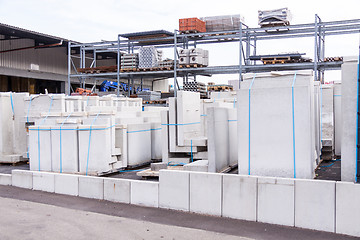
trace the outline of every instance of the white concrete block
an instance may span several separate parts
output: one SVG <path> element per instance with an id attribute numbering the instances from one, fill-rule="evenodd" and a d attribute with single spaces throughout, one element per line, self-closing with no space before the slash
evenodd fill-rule
<path id="1" fill-rule="evenodd" d="M 250 176 L 243 176 L 239 175 L 225 174 L 223 177 L 223 209 L 222 216 L 250 221 L 256 221 L 257 205 L 257 178 Z"/>
<path id="2" fill-rule="evenodd" d="M 344 62 L 341 68 L 342 75 L 341 84 L 341 105 L 342 127 L 341 152 L 341 180 L 346 181 L 355 182 L 356 156 L 356 133 L 357 111 L 357 79 L 358 57 L 344 59 Z"/>
<path id="3" fill-rule="evenodd" d="M 260 222 L 282 225 L 290 226 L 294 226 L 294 179 L 274 178 L 266 178 L 258 177 L 258 207 L 257 220 Z"/>
<path id="4" fill-rule="evenodd" d="M 305 180 L 295 179 L 295 226 L 297 227 L 331 232 L 335 232 L 335 181 L 309 180 Z"/>
<path id="5" fill-rule="evenodd" d="M 221 216 L 222 212 L 222 179 L 223 175 L 214 173 L 206 173 L 190 172 L 190 211 L 193 212 L 212 215 Z"/>
<path id="6" fill-rule="evenodd" d="M 54 192 L 55 182 L 55 175 L 54 173 L 42 172 L 33 172 L 33 190 L 38 190 L 48 192 Z"/>
<path id="7" fill-rule="evenodd" d="M 209 161 L 207 160 L 198 160 L 191 163 L 184 165 L 183 168 L 186 171 L 206 172 L 208 172 Z"/>
<path id="8" fill-rule="evenodd" d="M 23 188 L 25 188 L 32 189 L 33 185 L 33 172 L 25 170 L 12 170 L 12 186 Z"/>
<path id="9" fill-rule="evenodd" d="M 68 195 L 77 196 L 79 195 L 79 177 L 78 175 L 68 174 L 55 174 L 55 180 L 54 178 L 55 184 L 55 190 L 54 188 L 55 193 Z"/>
<path id="10" fill-rule="evenodd" d="M 10 174 L 0 174 L 0 185 L 12 185 L 12 175 Z"/>
<path id="11" fill-rule="evenodd" d="M 127 143 L 128 151 L 128 166 L 134 166 L 145 163 L 151 161 L 151 150 L 152 146 L 151 141 L 151 123 L 144 123 L 142 124 L 128 124 L 127 129 L 128 145 Z"/>
<path id="12" fill-rule="evenodd" d="M 342 84 L 338 83 L 334 85 L 334 152 L 335 156 L 341 156 L 341 137 L 342 133 L 341 106 L 341 85 Z"/>
<path id="13" fill-rule="evenodd" d="M 349 235 L 353 236 L 360 237 L 359 217 L 360 215 L 360 185 L 358 184 L 341 182 L 337 182 L 336 185 L 336 233 Z"/>
<path id="14" fill-rule="evenodd" d="M 159 181 L 159 208 L 165 208 L 185 211 L 189 211 L 190 182 L 190 173 L 185 171 L 165 170 L 160 170 Z"/>
<path id="15" fill-rule="evenodd" d="M 81 197 L 99 199 L 104 199 L 104 178 L 99 177 L 87 176 L 79 176 L 79 196 Z"/>
<path id="16" fill-rule="evenodd" d="M 135 181 L 137 180 L 132 180 L 131 183 L 131 204 L 141 205 L 151 207 L 159 207 L 159 183 L 157 182 L 141 181 L 142 180 Z"/>
<path id="17" fill-rule="evenodd" d="M 51 135 L 50 126 L 29 126 L 29 145 L 30 171 L 52 171 L 52 162 L 51 145 L 52 141 L 51 140 Z"/>
<path id="18" fill-rule="evenodd" d="M 105 178 L 104 179 L 104 200 L 115 202 L 130 203 L 130 181 L 126 179 Z"/>
<path id="19" fill-rule="evenodd" d="M 155 159 L 158 160 L 162 159 L 162 133 L 161 135 L 162 126 L 160 122 L 155 122 L 151 123 L 151 159 Z"/>

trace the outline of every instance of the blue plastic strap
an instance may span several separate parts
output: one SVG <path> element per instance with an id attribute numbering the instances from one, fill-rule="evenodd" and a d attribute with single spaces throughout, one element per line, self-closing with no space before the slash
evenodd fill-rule
<path id="1" fill-rule="evenodd" d="M 251 139 L 251 134 L 250 136 L 251 130 L 250 132 L 251 126 L 251 89 L 253 85 L 254 81 L 256 77 L 256 74 L 254 74 L 254 76 L 250 84 L 249 89 L 249 100 L 248 98 L 249 103 L 248 120 L 248 175 L 252 174 L 251 173 L 250 169 L 251 159 L 250 155 L 251 145 L 250 147 Z"/>
<path id="2" fill-rule="evenodd" d="M 12 91 L 10 94 L 11 105 L 12 109 L 13 117 L 13 119 L 15 114 L 14 111 L 14 107 L 13 100 Z"/>
<path id="3" fill-rule="evenodd" d="M 296 80 L 296 76 L 297 72 L 295 72 L 292 84 L 292 126 L 293 144 L 293 158 L 294 174 L 294 178 L 296 178 L 296 165 L 295 142 L 295 127 L 294 106 L 294 85 Z"/>
<path id="4" fill-rule="evenodd" d="M 173 126 L 182 126 L 189 125 L 200 124 L 200 122 L 195 122 L 191 123 L 186 123 L 180 124 L 182 123 L 174 124 L 162 124 L 160 125 Z"/>
<path id="5" fill-rule="evenodd" d="M 359 119 L 359 87 L 360 69 L 360 52 L 359 54 L 358 65 L 357 82 L 357 105 L 356 112 L 357 110 L 356 127 L 356 156 L 355 177 L 355 182 L 358 182 L 358 175 L 357 177 L 358 171 L 358 167 L 359 169 L 358 162 L 358 148 L 359 144 L 358 139 L 359 131 L 358 133 Z"/>
<path id="6" fill-rule="evenodd" d="M 199 116 L 203 117 L 208 116 L 206 114 L 202 114 Z"/>
<path id="7" fill-rule="evenodd" d="M 71 116 L 72 113 L 72 111 L 62 123 L 60 126 L 59 135 L 60 133 L 60 173 L 62 173 L 62 130 L 61 132 L 62 128 L 62 127 L 66 121 L 67 121 L 70 116 Z"/>
<path id="8" fill-rule="evenodd" d="M 339 94 L 341 95 L 334 95 L 334 97 L 341 97 L 343 95 Z"/>
<path id="9" fill-rule="evenodd" d="M 88 175 L 88 169 L 89 161 L 90 149 L 91 139 L 92 127 L 98 117 L 100 113 L 100 111 L 93 120 L 90 126 L 89 133 L 89 138 L 88 147 L 87 158 L 86 171 L 86 175 Z"/>
<path id="10" fill-rule="evenodd" d="M 29 116 L 28 118 L 31 106 L 32 98 L 31 96 L 30 99 L 28 107 L 27 114 L 26 119 L 27 117 L 27 124 L 29 121 Z"/>
<path id="11" fill-rule="evenodd" d="M 237 122 L 237 120 L 228 120 L 228 122 Z"/>
<path id="12" fill-rule="evenodd" d="M 149 129 L 141 130 L 131 131 L 127 131 L 127 133 L 134 133 L 143 132 L 154 131 L 163 129 L 161 128 L 157 128 L 155 129 Z"/>
<path id="13" fill-rule="evenodd" d="M 236 99 L 234 98 L 233 104 L 233 108 L 236 108 Z"/>
<path id="14" fill-rule="evenodd" d="M 43 124 L 50 114 L 53 102 L 53 96 L 51 96 L 50 106 L 49 107 L 48 112 L 45 118 L 43 118 L 39 125 L 40 126 Z"/>

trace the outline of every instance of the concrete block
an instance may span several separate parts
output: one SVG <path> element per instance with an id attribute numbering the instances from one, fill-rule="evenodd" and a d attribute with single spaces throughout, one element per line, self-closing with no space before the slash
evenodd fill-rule
<path id="1" fill-rule="evenodd" d="M 349 235 L 353 236 L 360 237 L 359 217 L 360 215 L 360 185 L 358 184 L 341 182 L 337 182 L 336 185 L 336 233 Z"/>
<path id="2" fill-rule="evenodd" d="M 130 181 L 125 179 L 105 178 L 104 179 L 104 200 L 115 202 L 130 203 Z"/>
<path id="3" fill-rule="evenodd" d="M 223 177 L 223 205 L 222 216 L 250 221 L 256 221 L 257 205 L 257 177 L 226 174 Z"/>
<path id="4" fill-rule="evenodd" d="M 183 169 L 186 171 L 190 171 L 203 172 L 208 172 L 208 168 L 209 162 L 208 160 L 197 160 L 197 161 L 184 165 Z"/>
<path id="5" fill-rule="evenodd" d="M 335 232 L 335 181 L 307 180 L 295 179 L 295 226 L 297 227 L 331 232 Z"/>
<path id="6" fill-rule="evenodd" d="M 128 150 L 128 166 L 134 166 L 145 163 L 151 161 L 151 123 L 144 123 L 142 124 L 128 124 L 127 128 L 128 146 L 127 144 Z"/>
<path id="7" fill-rule="evenodd" d="M 55 190 L 54 188 L 55 193 L 68 195 L 77 196 L 79 195 L 79 177 L 78 175 L 68 174 L 55 174 L 55 180 L 54 178 L 55 184 Z"/>
<path id="8" fill-rule="evenodd" d="M 30 126 L 29 129 L 29 155 L 30 171 L 52 171 L 52 166 L 51 143 L 52 145 L 50 126 Z"/>
<path id="9" fill-rule="evenodd" d="M 341 111 L 341 83 L 335 83 L 334 86 L 334 134 L 334 152 L 335 156 L 341 156 L 341 140 L 342 130 Z"/>
<path id="10" fill-rule="evenodd" d="M 131 182 L 131 204 L 141 205 L 151 207 L 156 207 L 156 209 L 159 205 L 159 183 L 157 182 L 140 181 L 140 180 L 136 181 L 134 180 L 132 181 Z"/>
<path id="11" fill-rule="evenodd" d="M 33 172 L 24 170 L 12 170 L 12 186 L 23 188 L 25 188 L 32 189 L 33 185 Z"/>
<path id="12" fill-rule="evenodd" d="M 294 179 L 274 178 L 262 178 L 258 177 L 258 207 L 257 220 L 260 222 L 282 225 L 290 226 L 294 226 Z"/>
<path id="13" fill-rule="evenodd" d="M 10 174 L 0 174 L 0 185 L 12 185 L 12 175 Z"/>
<path id="14" fill-rule="evenodd" d="M 159 177 L 159 208 L 165 208 L 185 211 L 189 211 L 190 182 L 190 173 L 185 171 L 165 170 L 161 170 Z"/>
<path id="15" fill-rule="evenodd" d="M 54 173 L 42 172 L 33 172 L 33 190 L 38 190 L 48 192 L 54 192 L 55 182 L 55 175 Z"/>
<path id="16" fill-rule="evenodd" d="M 104 199 L 104 178 L 89 176 L 79 176 L 79 196 L 81 197 L 99 199 Z"/>
<path id="17" fill-rule="evenodd" d="M 190 172 L 190 211 L 193 212 L 218 216 L 221 216 L 222 212 L 222 179 L 223 175 L 214 173 L 200 173 Z"/>
<path id="18" fill-rule="evenodd" d="M 167 169 L 168 164 L 166 163 L 161 162 L 159 163 L 151 163 L 151 171 L 158 171 L 162 169 Z"/>
<path id="19" fill-rule="evenodd" d="M 160 122 L 152 122 L 151 125 L 151 159 L 162 159 L 162 147 L 161 149 L 162 143 L 162 134 L 161 132 L 162 126 Z M 155 112 L 157 115 L 161 115 L 159 113 Z"/>

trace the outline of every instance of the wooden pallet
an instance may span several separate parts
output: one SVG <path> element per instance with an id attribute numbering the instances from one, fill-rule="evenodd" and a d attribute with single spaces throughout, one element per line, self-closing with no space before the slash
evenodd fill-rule
<path id="1" fill-rule="evenodd" d="M 269 28 L 278 27 L 287 26 L 291 24 L 288 22 L 268 22 L 270 23 L 262 24 L 261 23 L 261 28 Z M 278 28 L 277 30 L 279 30 Z"/>
<path id="2" fill-rule="evenodd" d="M 324 59 L 324 62 L 332 62 L 343 61 L 343 57 L 328 57 Z"/>
<path id="3" fill-rule="evenodd" d="M 261 61 L 262 61 L 264 65 L 275 64 L 280 64 L 293 63 L 297 63 L 310 62 L 313 60 L 304 58 L 297 59 L 294 59 L 290 57 L 278 57 L 274 58 L 262 58 Z"/>
<path id="4" fill-rule="evenodd" d="M 222 91 L 229 90 L 233 90 L 233 87 L 232 86 L 224 85 L 214 85 L 212 86 L 208 86 L 208 91 Z"/>
<path id="5" fill-rule="evenodd" d="M 187 30 L 185 31 L 180 31 L 180 34 L 187 34 L 200 33 L 200 31 L 196 30 Z"/>
<path id="6" fill-rule="evenodd" d="M 184 65 L 179 65 L 179 68 L 194 68 L 203 67 L 207 67 L 205 65 L 199 64 L 188 64 Z"/>
<path id="7" fill-rule="evenodd" d="M 120 72 L 134 72 L 138 71 L 138 68 L 124 68 L 120 69 Z"/>
<path id="8" fill-rule="evenodd" d="M 116 72 L 117 70 L 117 66 L 115 65 L 113 66 L 105 66 L 89 68 L 79 68 L 76 70 L 80 73 L 92 73 L 90 74 L 97 73 L 101 73 L 112 72 Z"/>

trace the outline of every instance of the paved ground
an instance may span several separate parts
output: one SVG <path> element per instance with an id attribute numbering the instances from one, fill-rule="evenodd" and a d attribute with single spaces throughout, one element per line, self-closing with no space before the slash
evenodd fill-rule
<path id="1" fill-rule="evenodd" d="M 169 210 L 143 207 L 109 202 L 35 191 L 8 186 L 0 186 L 0 239 L 116 239 L 248 239 L 265 239 L 269 240 L 302 239 L 330 240 L 335 239 L 357 239 L 346 236 L 323 232 L 252 222 L 200 215 Z"/>
<path id="2" fill-rule="evenodd" d="M 339 159 L 335 160 L 327 161 L 322 161 L 320 164 L 320 165 L 316 171 L 316 179 L 326 180 L 330 180 L 341 181 L 341 160 Z"/>

